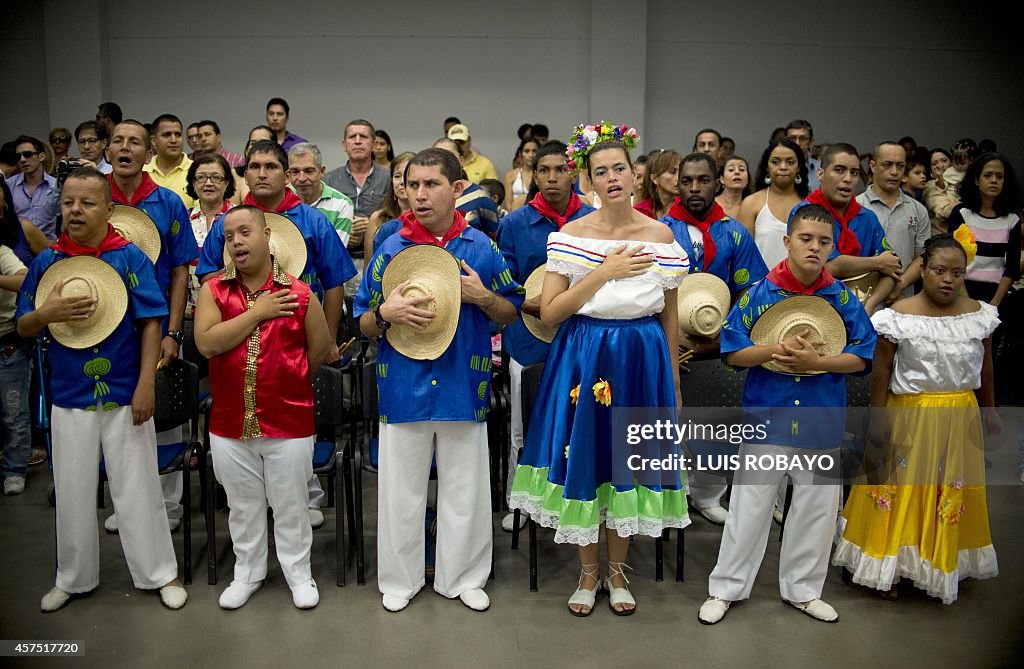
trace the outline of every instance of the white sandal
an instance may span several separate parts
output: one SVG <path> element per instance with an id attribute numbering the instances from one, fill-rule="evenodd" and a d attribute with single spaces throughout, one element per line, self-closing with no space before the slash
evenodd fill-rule
<path id="1" fill-rule="evenodd" d="M 636 602 L 628 588 L 624 587 L 618 588 L 612 585 L 612 578 L 620 575 L 628 586 L 629 582 L 624 573 L 624 569 L 633 570 L 630 566 L 623 562 L 616 562 L 608 561 L 609 575 L 605 580 L 605 586 L 609 593 L 609 606 L 614 614 L 620 616 L 628 616 L 633 614 L 636 609 Z M 632 608 L 621 610 L 616 609 L 615 605 L 631 604 Z"/>
<path id="2" fill-rule="evenodd" d="M 569 610 L 572 615 L 578 617 L 587 617 L 592 613 L 601 582 L 599 574 L 599 564 L 581 564 L 580 587 L 585 578 L 594 578 L 596 581 L 594 588 L 590 590 L 579 587 L 568 600 Z M 578 611 L 571 608 L 572 605 L 579 605 L 588 607 L 586 611 Z"/>

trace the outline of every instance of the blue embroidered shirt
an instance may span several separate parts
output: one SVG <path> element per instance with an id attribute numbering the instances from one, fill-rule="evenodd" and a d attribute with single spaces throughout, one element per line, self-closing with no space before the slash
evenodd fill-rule
<path id="1" fill-rule="evenodd" d="M 749 287 L 767 275 L 768 269 L 753 239 L 745 227 L 737 221 L 727 216 L 711 225 L 710 234 L 715 243 L 716 253 L 706 271 L 704 268 L 704 248 L 697 252 L 694 247 L 686 222 L 666 215 L 660 220 L 670 227 L 676 240 L 687 253 L 690 261 L 690 272 L 708 271 L 725 281 L 733 295 Z"/>

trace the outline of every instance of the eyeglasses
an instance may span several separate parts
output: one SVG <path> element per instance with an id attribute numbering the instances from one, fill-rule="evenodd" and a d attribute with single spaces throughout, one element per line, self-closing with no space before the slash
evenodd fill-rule
<path id="1" fill-rule="evenodd" d="M 77 141 L 79 145 L 91 145 L 96 144 L 101 142 L 100 138 L 79 138 Z"/>
<path id="2" fill-rule="evenodd" d="M 213 174 L 209 175 L 201 175 L 197 174 L 194 178 L 195 183 L 204 183 L 208 181 L 215 185 L 223 184 L 226 180 L 222 175 L 217 175 Z"/>
<path id="3" fill-rule="evenodd" d="M 66 144 L 70 142 L 70 136 L 50 136 L 48 141 L 52 144 L 57 143 L 64 143 Z"/>
<path id="4" fill-rule="evenodd" d="M 39 152 L 32 150 L 22 151 L 16 154 L 22 158 L 30 159 L 38 155 L 43 152 Z"/>

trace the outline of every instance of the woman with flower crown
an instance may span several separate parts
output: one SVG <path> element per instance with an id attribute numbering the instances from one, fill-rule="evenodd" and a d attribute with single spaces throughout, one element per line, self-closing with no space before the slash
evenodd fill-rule
<path id="1" fill-rule="evenodd" d="M 994 406 L 991 336 L 999 322 L 995 306 L 969 298 L 963 289 L 968 266 L 977 248 L 965 226 L 956 237 L 945 233 L 927 241 L 923 255 L 923 291 L 873 315 L 872 322 L 879 334 L 871 380 L 871 427 L 864 469 L 869 478 L 853 487 L 839 522 L 834 564 L 848 568 L 855 583 L 878 590 L 884 598 L 896 599 L 899 578 L 909 578 L 919 588 L 949 604 L 956 600 L 960 579 L 996 577 L 998 568 L 989 528 L 985 489 L 983 427 L 990 434 L 999 434 L 1001 423 Z"/>
<path id="2" fill-rule="evenodd" d="M 651 477 L 630 470 L 626 460 L 638 453 L 672 455 L 649 443 L 639 446 L 627 444 L 625 426 L 639 415 L 674 420 L 680 403 L 678 368 L 674 356 L 677 349 L 676 289 L 689 268 L 685 253 L 675 242 L 669 228 L 631 208 L 633 173 L 629 152 L 638 139 L 635 129 L 603 123 L 577 127 L 567 152 L 569 169 L 586 170 L 602 208 L 567 224 L 547 239 L 547 267 L 541 299 L 541 320 L 559 330 L 552 343 L 513 486 L 511 507 L 525 510 L 537 523 L 556 529 L 555 542 L 577 544 L 582 568 L 578 588 L 569 600 L 569 612 L 578 617 L 590 615 L 599 590 L 609 590 L 609 606 L 616 615 L 631 615 L 637 606 L 623 573 L 632 534 L 659 537 L 666 527 L 682 528 L 689 524 L 682 475 L 678 469 Z M 599 544 L 602 524 L 607 541 L 607 579 L 600 579 Z"/>

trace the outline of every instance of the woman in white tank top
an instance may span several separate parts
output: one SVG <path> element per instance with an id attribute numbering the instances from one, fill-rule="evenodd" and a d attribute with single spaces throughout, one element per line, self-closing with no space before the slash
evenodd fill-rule
<path id="1" fill-rule="evenodd" d="M 539 145 L 536 140 L 529 138 L 521 141 L 514 158 L 514 169 L 507 172 L 503 180 L 506 194 L 504 206 L 509 212 L 517 208 L 514 204 L 517 199 L 527 194 L 533 179 L 533 163 L 535 155 L 539 149 Z"/>
<path id="2" fill-rule="evenodd" d="M 756 186 L 762 189 L 746 197 L 741 204 L 738 218 L 752 235 L 766 265 L 771 269 L 788 255 L 783 243 L 789 212 L 808 195 L 807 166 L 800 147 L 787 137 L 770 144 L 763 154 L 757 173 Z"/>

